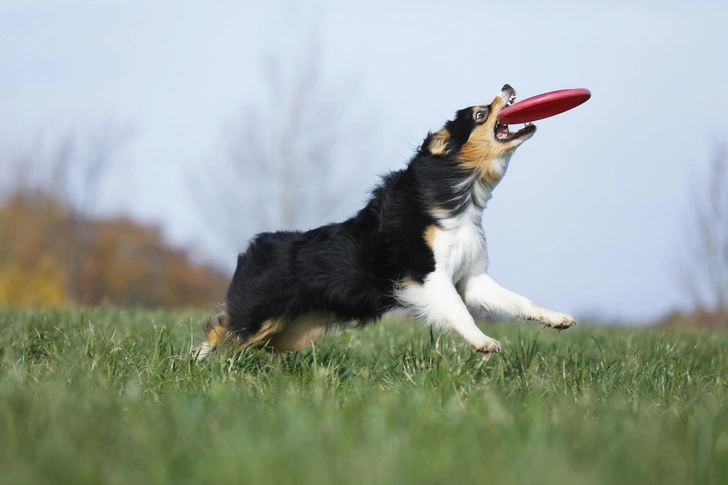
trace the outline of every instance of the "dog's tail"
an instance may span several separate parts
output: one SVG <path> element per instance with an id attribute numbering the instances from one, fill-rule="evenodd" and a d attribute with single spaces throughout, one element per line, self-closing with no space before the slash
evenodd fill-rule
<path id="1" fill-rule="evenodd" d="M 205 330 L 204 340 L 199 344 L 192 347 L 191 351 L 191 355 L 199 362 L 205 359 L 224 339 L 228 332 L 229 315 L 224 312 L 219 314 L 213 319 L 208 321 Z"/>

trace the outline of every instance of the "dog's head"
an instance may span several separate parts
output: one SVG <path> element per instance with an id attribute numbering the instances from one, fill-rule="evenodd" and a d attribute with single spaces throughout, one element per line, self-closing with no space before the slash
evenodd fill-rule
<path id="1" fill-rule="evenodd" d="M 536 126 L 529 123 L 519 130 L 512 133 L 507 125 L 497 122 L 497 114 L 515 101 L 515 90 L 507 83 L 490 104 L 470 107 L 457 111 L 455 119 L 448 121 L 441 130 L 428 136 L 420 149 L 425 153 L 434 156 L 454 157 L 465 167 L 478 170 L 484 178 L 497 182 L 503 174 L 496 167 L 498 160 L 510 154 L 536 132 Z"/>

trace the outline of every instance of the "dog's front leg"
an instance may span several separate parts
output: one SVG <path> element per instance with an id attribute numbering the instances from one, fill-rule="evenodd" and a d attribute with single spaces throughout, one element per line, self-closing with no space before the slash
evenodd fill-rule
<path id="1" fill-rule="evenodd" d="M 413 308 L 431 324 L 448 328 L 456 332 L 478 351 L 488 354 L 501 352 L 501 344 L 495 340 L 487 336 L 477 327 L 474 320 L 453 284 L 450 276 L 443 272 L 436 271 L 429 274 L 423 283 L 410 282 L 403 285 L 397 293 L 398 300 L 405 306 Z"/>
<path id="2" fill-rule="evenodd" d="M 553 311 L 540 306 L 521 296 L 500 286 L 494 279 L 487 274 L 479 274 L 468 278 L 462 284 L 461 288 L 465 302 L 469 306 L 477 310 L 483 310 L 492 316 L 511 320 L 515 319 L 535 321 L 552 328 L 561 329 L 568 328 L 576 324 L 574 318 L 570 315 Z"/>

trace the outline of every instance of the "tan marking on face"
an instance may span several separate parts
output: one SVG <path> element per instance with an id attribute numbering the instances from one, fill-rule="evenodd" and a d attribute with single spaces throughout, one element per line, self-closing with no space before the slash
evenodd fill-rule
<path id="1" fill-rule="evenodd" d="M 273 351 L 282 352 L 298 350 L 308 348 L 325 335 L 328 329 L 329 317 L 323 313 L 312 313 L 305 315 L 299 316 L 292 321 L 280 332 L 274 335 L 271 339 L 268 348 Z"/>
<path id="2" fill-rule="evenodd" d="M 468 141 L 461 149 L 459 159 L 463 167 L 478 172 L 479 177 L 487 182 L 500 182 L 500 175 L 493 165 L 493 162 L 499 158 L 503 153 L 494 146 L 496 142 L 491 140 L 485 129 L 482 126 L 473 131 Z"/>
<path id="3" fill-rule="evenodd" d="M 447 129 L 443 128 L 433 135 L 428 144 L 427 150 L 433 155 L 438 155 L 440 156 L 448 154 L 450 151 L 447 147 L 448 142 L 450 138 L 450 134 Z"/>
<path id="4" fill-rule="evenodd" d="M 461 148 L 458 159 L 463 167 L 477 172 L 481 179 L 489 183 L 496 183 L 500 181 L 501 176 L 495 166 L 495 161 L 520 144 L 519 140 L 504 143 L 497 140 L 495 136 L 495 126 L 498 114 L 505 106 L 505 102 L 497 95 L 491 104 L 488 116 L 485 122 L 476 125 L 467 141 Z M 473 107 L 473 117 L 479 111 L 483 107 Z"/>

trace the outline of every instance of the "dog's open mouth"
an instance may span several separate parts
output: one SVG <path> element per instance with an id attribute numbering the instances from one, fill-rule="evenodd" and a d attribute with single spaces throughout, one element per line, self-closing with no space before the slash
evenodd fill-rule
<path id="1" fill-rule="evenodd" d="M 501 142 L 507 142 L 533 132 L 537 128 L 532 123 L 528 122 L 524 124 L 523 128 L 519 129 L 513 133 L 509 129 L 509 125 L 500 123 L 499 121 L 496 121 L 494 131 L 496 139 Z M 516 96 L 512 95 L 506 104 L 506 107 L 511 105 L 515 102 Z"/>

